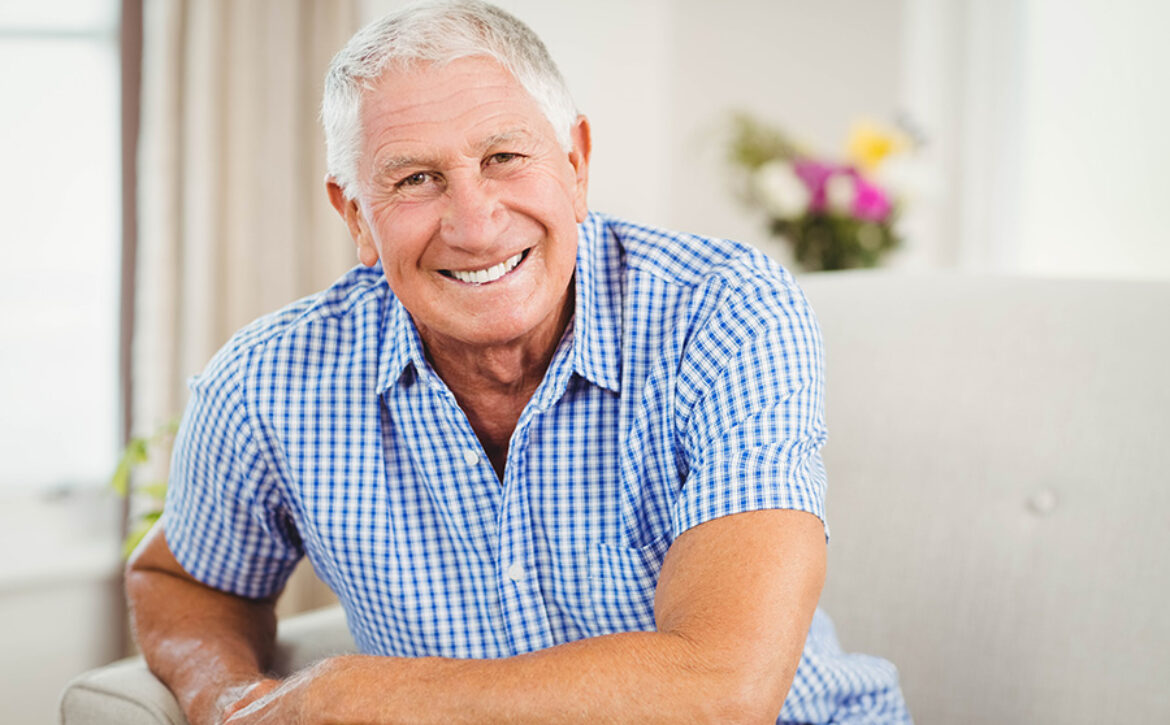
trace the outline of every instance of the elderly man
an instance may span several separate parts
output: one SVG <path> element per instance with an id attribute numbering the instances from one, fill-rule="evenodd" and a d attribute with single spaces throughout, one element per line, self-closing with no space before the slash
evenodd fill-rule
<path id="1" fill-rule="evenodd" d="M 324 115 L 329 152 L 328 194 L 355 242 L 361 264 L 328 289 L 258 321 L 236 335 L 195 382 L 177 444 L 166 515 L 129 565 L 128 586 L 142 650 L 195 723 L 568 722 L 908 722 L 893 667 L 879 659 L 842 654 L 817 603 L 824 575 L 822 369 L 818 327 L 792 277 L 748 246 L 645 228 L 587 210 L 590 131 L 542 44 L 523 24 L 492 6 L 469 1 L 417 6 L 364 28 L 335 58 L 327 80 Z M 265 675 L 273 644 L 273 601 L 303 554 L 339 596 L 361 654 L 332 658 L 282 682 Z"/>

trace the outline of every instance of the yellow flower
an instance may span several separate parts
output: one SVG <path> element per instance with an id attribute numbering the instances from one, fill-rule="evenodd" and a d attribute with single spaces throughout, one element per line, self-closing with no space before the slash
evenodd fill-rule
<path id="1" fill-rule="evenodd" d="M 864 173 L 872 172 L 888 156 L 902 151 L 909 147 L 910 142 L 906 135 L 896 129 L 879 124 L 869 119 L 861 119 L 852 124 L 846 150 L 848 159 Z"/>

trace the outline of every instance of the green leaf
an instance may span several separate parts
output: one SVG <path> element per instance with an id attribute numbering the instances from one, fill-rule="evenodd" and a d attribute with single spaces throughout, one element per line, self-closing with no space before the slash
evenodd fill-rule
<path id="1" fill-rule="evenodd" d="M 168 485 L 167 481 L 166 480 L 156 481 L 136 487 L 136 492 L 157 500 L 161 500 L 165 499 Z"/>
<path id="2" fill-rule="evenodd" d="M 147 461 L 147 440 L 140 437 L 134 437 L 128 442 L 121 455 L 111 480 L 111 486 L 119 495 L 124 496 L 128 495 L 130 487 L 130 475 L 133 467 Z"/>
<path id="3" fill-rule="evenodd" d="M 130 462 L 124 453 L 118 463 L 111 480 L 111 486 L 119 495 L 125 497 L 129 491 Z"/>
<path id="4" fill-rule="evenodd" d="M 174 418 L 159 426 L 150 437 L 135 436 L 128 441 L 122 452 L 110 482 L 111 487 L 121 496 L 127 496 L 131 491 L 131 475 L 135 467 L 148 461 L 153 448 L 157 454 L 159 448 L 165 447 L 162 452 L 167 453 L 179 426 L 179 420 Z M 138 491 L 154 498 L 165 498 L 166 481 L 152 483 L 142 487 L 135 487 Z"/>
<path id="5" fill-rule="evenodd" d="M 135 437 L 130 439 L 125 449 L 124 456 L 132 465 L 143 463 L 148 459 L 148 447 L 149 443 L 148 439 L 140 437 Z"/>
<path id="6" fill-rule="evenodd" d="M 752 172 L 772 160 L 790 160 L 797 155 L 797 148 L 782 131 L 756 119 L 749 114 L 740 112 L 733 115 L 730 122 L 732 136 L 729 151 L 731 162 Z"/>

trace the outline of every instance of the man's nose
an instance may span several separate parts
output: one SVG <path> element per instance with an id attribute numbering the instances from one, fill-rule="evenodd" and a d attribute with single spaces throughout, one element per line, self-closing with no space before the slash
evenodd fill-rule
<path id="1" fill-rule="evenodd" d="M 503 228 L 505 213 L 497 192 L 492 189 L 490 182 L 480 179 L 463 179 L 450 183 L 447 190 L 447 202 L 441 222 L 441 233 L 445 241 L 452 246 L 477 251 L 494 244 Z"/>

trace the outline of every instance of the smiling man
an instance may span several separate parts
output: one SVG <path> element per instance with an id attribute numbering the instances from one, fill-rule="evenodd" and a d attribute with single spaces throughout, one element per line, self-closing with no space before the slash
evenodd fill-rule
<path id="1" fill-rule="evenodd" d="M 169 685 L 194 723 L 569 722 L 908 722 L 893 666 L 874 658 L 842 653 L 817 603 L 824 575 L 822 360 L 817 322 L 789 274 L 748 246 L 647 228 L 587 210 L 590 132 L 541 42 L 513 17 L 479 1 L 418 5 L 366 27 L 336 56 L 327 79 L 323 113 L 329 150 L 328 196 L 353 236 L 361 265 L 326 290 L 242 329 L 195 381 L 177 444 L 166 513 L 130 564 L 128 583 L 139 640 L 152 670 Z M 361 654 L 330 658 L 284 681 L 267 677 L 275 623 L 272 605 L 296 562 L 305 555 L 340 598 Z"/>

